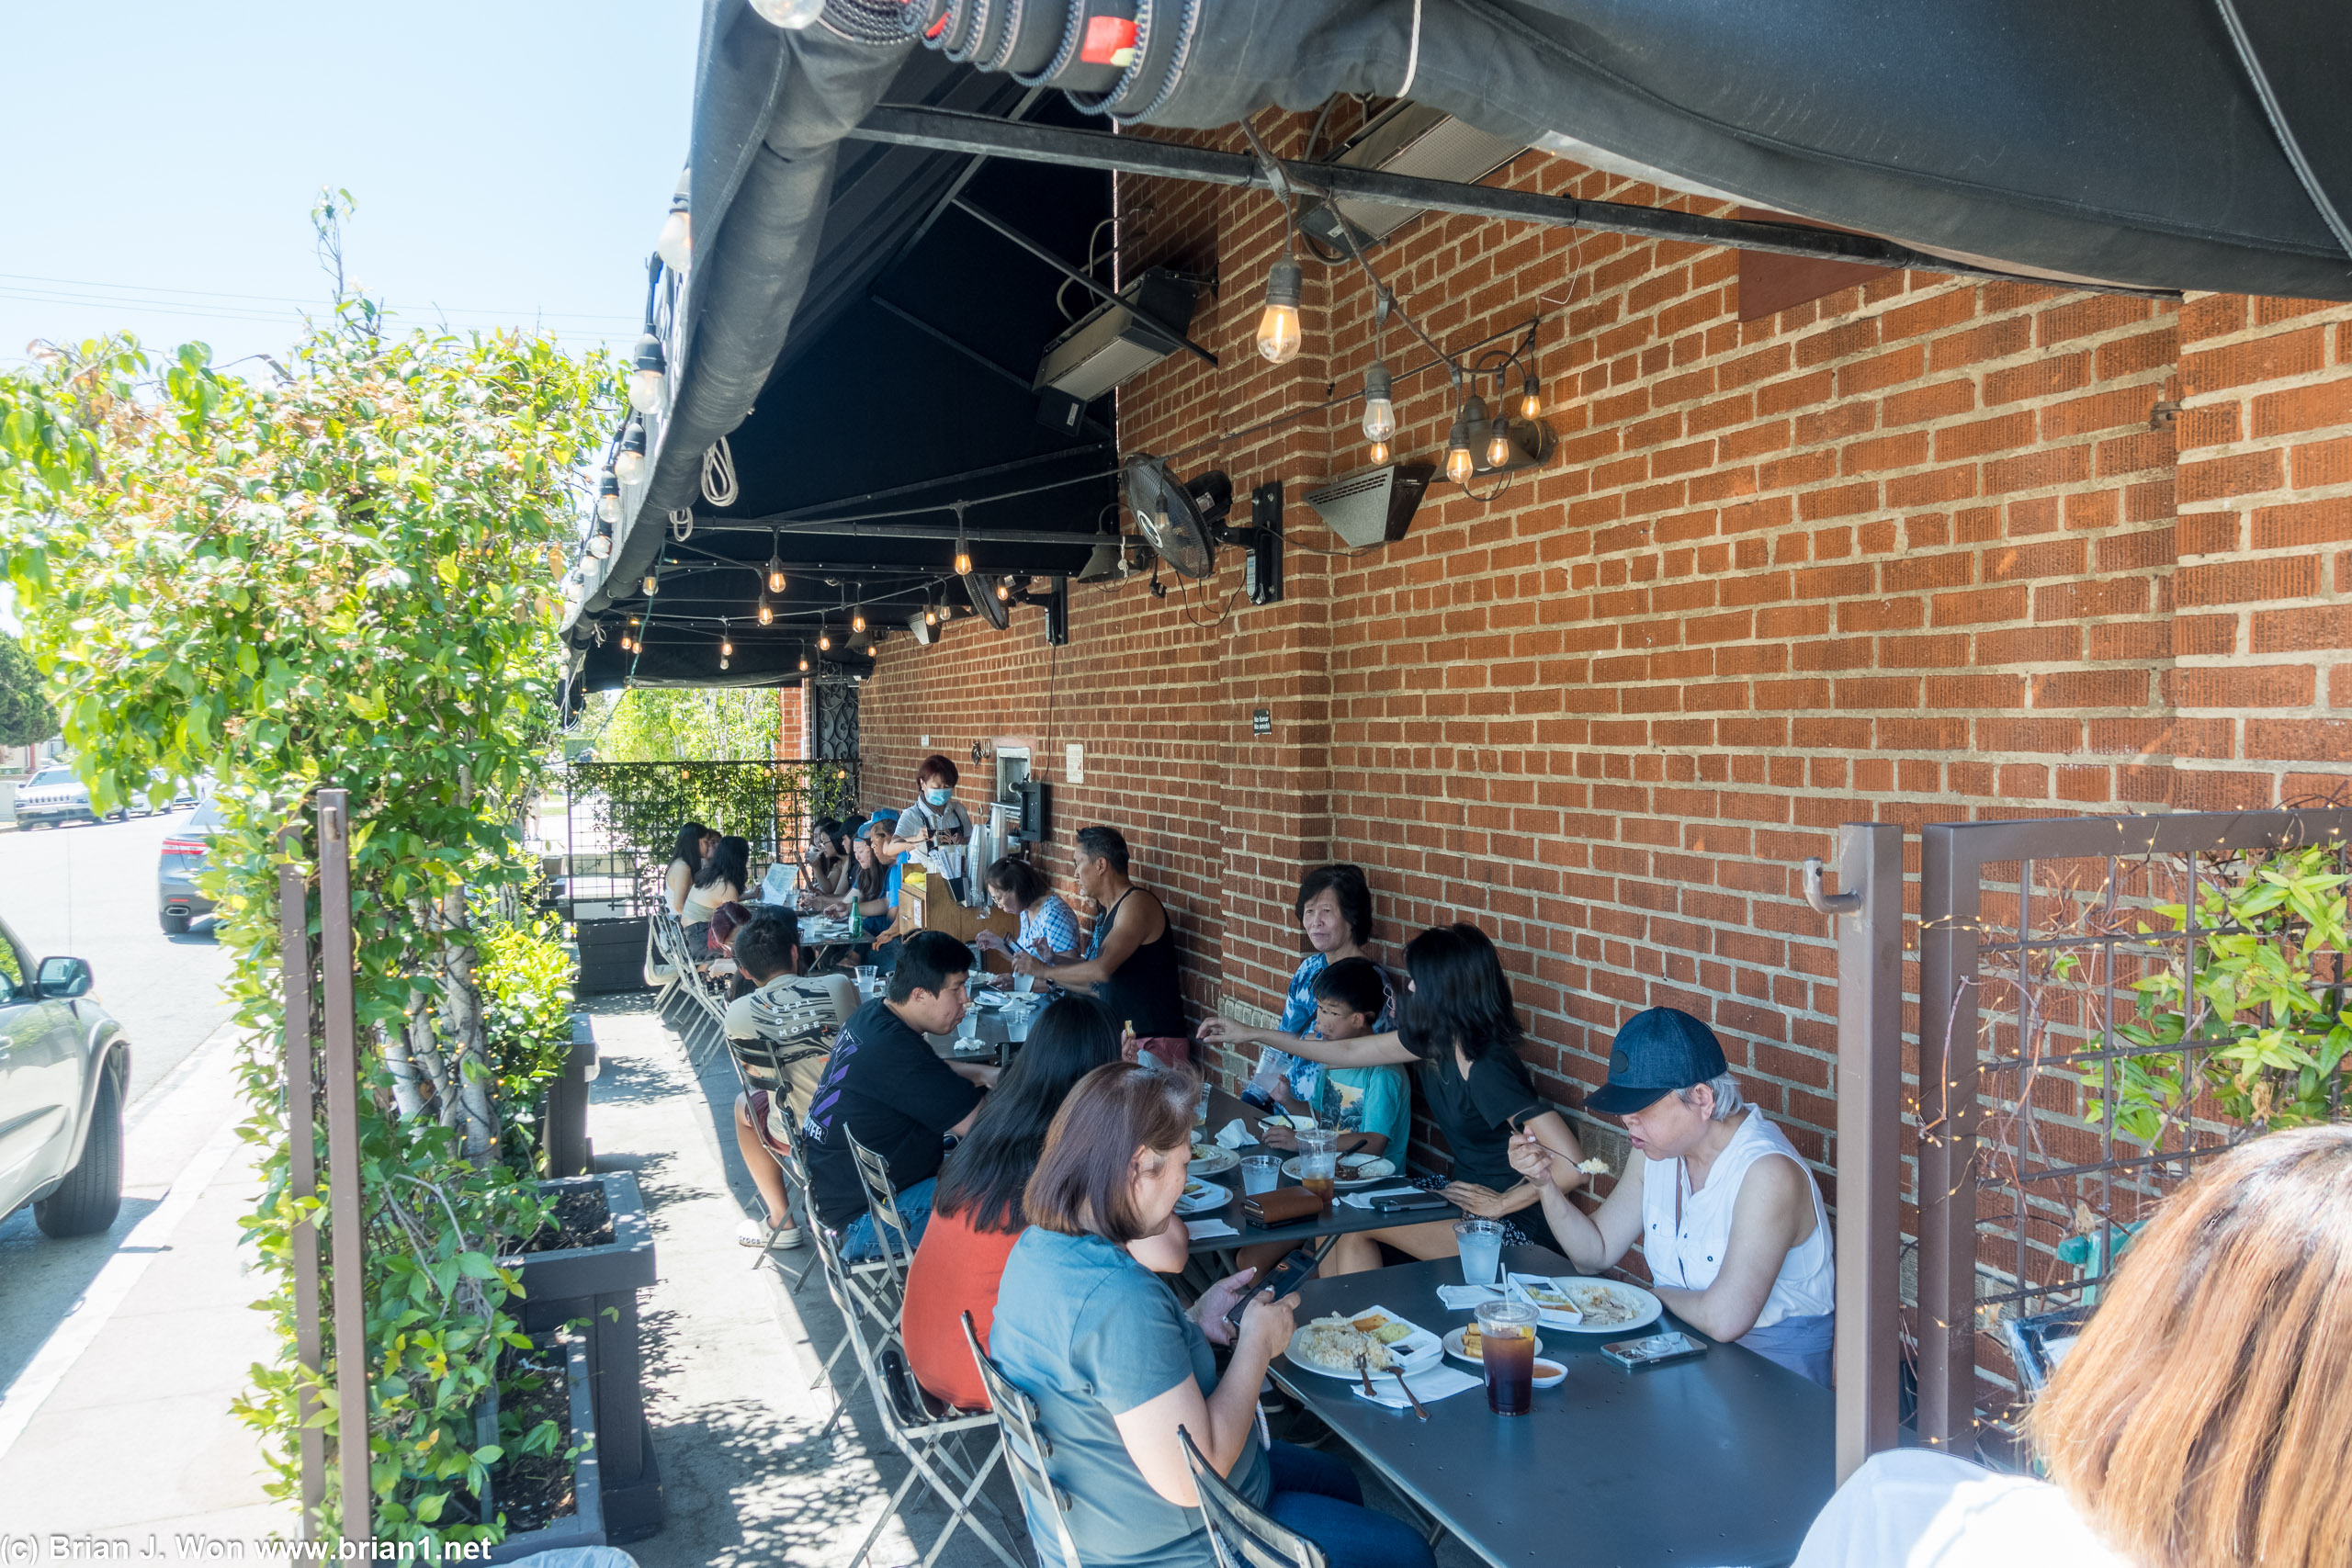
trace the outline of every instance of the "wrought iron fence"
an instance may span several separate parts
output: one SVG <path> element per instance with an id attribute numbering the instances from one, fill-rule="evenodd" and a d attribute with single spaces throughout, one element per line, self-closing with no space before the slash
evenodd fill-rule
<path id="1" fill-rule="evenodd" d="M 651 909 L 679 827 L 692 820 L 750 840 L 753 877 L 773 859 L 794 860 L 812 821 L 854 812 L 859 768 L 854 760 L 817 759 L 644 763 L 574 762 L 560 773 L 566 816 L 566 852 L 560 903 L 567 919 L 630 918 Z"/>
<path id="2" fill-rule="evenodd" d="M 1917 1436 L 1928 1444 L 2000 1460 L 2017 1453 L 2017 1419 L 2041 1371 L 2029 1328 L 2088 1312 L 2153 1207 L 2213 1154 L 2250 1136 L 2276 1109 L 2265 1088 L 2249 1096 L 2213 1064 L 2271 1019 L 2253 1013 L 2231 1021 L 2196 1006 L 2196 981 L 2215 954 L 2246 935 L 2211 899 L 2283 852 L 2319 845 L 2326 870 L 2346 871 L 2352 809 L 2320 807 L 2242 813 L 1961 823 L 1924 828 L 1916 948 L 1903 941 L 1900 829 L 1852 824 L 1841 831 L 1841 895 L 1820 893 L 1817 865 L 1808 869 L 1808 897 L 1839 920 L 1839 1472 L 1894 1440 L 1897 1345 L 1916 1382 Z M 2287 914 L 2257 940 L 2313 967 L 2331 1018 L 2344 1011 L 2343 953 L 2312 952 L 2297 919 Z M 2319 1113 L 2342 1115 L 2341 1074 L 2321 1074 Z M 1906 1063 L 1903 1008 L 1917 998 L 1917 1056 Z"/>

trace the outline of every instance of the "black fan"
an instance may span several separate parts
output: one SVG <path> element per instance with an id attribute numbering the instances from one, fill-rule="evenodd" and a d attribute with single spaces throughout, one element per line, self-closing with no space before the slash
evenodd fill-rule
<path id="1" fill-rule="evenodd" d="M 978 572 L 962 573 L 961 581 L 972 607 L 996 629 L 1001 631 L 1009 626 L 1009 604 L 999 598 L 989 580 Z"/>
<path id="2" fill-rule="evenodd" d="M 1206 578 L 1214 570 L 1216 545 L 1249 543 L 1251 531 L 1225 529 L 1221 525 L 1232 508 L 1230 479 L 1221 471 L 1207 471 L 1187 484 L 1179 484 L 1163 460 L 1138 452 L 1124 464 L 1125 502 L 1138 527 L 1160 558 L 1178 574 L 1192 579 Z"/>

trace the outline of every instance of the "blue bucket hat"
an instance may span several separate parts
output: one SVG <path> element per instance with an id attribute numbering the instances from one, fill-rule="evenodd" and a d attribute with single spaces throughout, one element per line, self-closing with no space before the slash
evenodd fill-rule
<path id="1" fill-rule="evenodd" d="M 1729 1070 L 1718 1038 L 1703 1021 L 1679 1009 L 1660 1006 L 1639 1012 L 1621 1028 L 1612 1044 L 1607 1084 L 1586 1098 L 1585 1108 L 1593 1112 L 1622 1115 L 1641 1111 L 1668 1093 L 1711 1080 Z"/>

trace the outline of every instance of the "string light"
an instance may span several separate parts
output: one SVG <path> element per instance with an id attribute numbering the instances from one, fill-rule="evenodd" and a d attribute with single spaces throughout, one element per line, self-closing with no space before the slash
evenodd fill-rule
<path id="1" fill-rule="evenodd" d="M 771 556 L 764 569 L 768 592 L 779 594 L 785 591 L 786 584 L 785 570 L 780 558 L 780 546 L 773 533 Z"/>
<path id="2" fill-rule="evenodd" d="M 1362 427 L 1366 438 L 1384 452 L 1384 456 L 1375 457 L 1374 462 L 1385 460 L 1385 447 L 1396 428 L 1391 372 L 1384 363 L 1375 362 L 1366 372 L 1363 412 Z"/>
<path id="3" fill-rule="evenodd" d="M 664 266 L 673 273 L 683 274 L 688 270 L 691 259 L 691 230 L 689 209 L 690 170 L 683 169 L 654 248 Z"/>
<path id="4" fill-rule="evenodd" d="M 595 513 L 600 523 L 608 525 L 616 525 L 620 521 L 621 510 L 618 481 L 614 469 L 609 468 L 604 473 L 600 480 Z"/>
<path id="5" fill-rule="evenodd" d="M 1390 444 L 1384 440 L 1372 443 L 1369 454 L 1371 463 L 1375 466 L 1385 465 L 1390 462 L 1392 455 Z"/>
<path id="6" fill-rule="evenodd" d="M 642 417 L 633 414 L 624 428 L 617 454 L 612 467 L 612 471 L 621 484 L 634 484 L 641 478 L 646 465 L 645 454 L 646 441 Z"/>
<path id="7" fill-rule="evenodd" d="M 1490 437 L 1487 448 L 1487 461 L 1489 468 L 1498 468 L 1508 465 L 1511 457 L 1511 449 L 1505 421 L 1499 415 L 1492 422 Z"/>
<path id="8" fill-rule="evenodd" d="M 640 414 L 651 411 L 659 401 L 666 372 L 666 357 L 660 340 L 649 329 L 637 342 L 632 355 L 632 369 L 628 383 L 628 397 L 631 407 Z"/>
<path id="9" fill-rule="evenodd" d="M 939 617 L 936 609 L 926 604 L 924 618 L 927 626 L 936 626 L 939 623 Z"/>
<path id="10" fill-rule="evenodd" d="M 1475 467 L 1470 447 L 1470 408 L 1478 407 L 1483 417 L 1483 408 L 1474 395 L 1459 408 L 1449 434 L 1444 472 L 1448 479 L 1457 485 L 1467 486 Z"/>
<path id="11" fill-rule="evenodd" d="M 642 589 L 644 595 L 650 598 L 657 594 L 659 591 L 658 576 L 652 572 L 648 572 L 642 580 Z"/>
<path id="12" fill-rule="evenodd" d="M 1271 364 L 1282 365 L 1295 357 L 1304 343 L 1298 312 L 1303 292 L 1303 271 L 1300 264 L 1287 254 L 1270 266 L 1265 290 L 1265 302 L 1257 331 L 1256 343 L 1259 353 Z"/>
<path id="13" fill-rule="evenodd" d="M 600 521 L 585 545 L 588 556 L 599 559 L 608 558 L 612 547 L 612 530 L 610 525 Z"/>
<path id="14" fill-rule="evenodd" d="M 806 653 L 804 645 L 803 650 L 798 661 L 798 670 L 804 673 L 809 670 L 810 664 Z"/>
<path id="15" fill-rule="evenodd" d="M 1519 409 L 1520 416 L 1528 421 L 1537 420 L 1542 415 L 1543 406 L 1539 382 L 1534 371 L 1531 367 L 1524 375 Z"/>
<path id="16" fill-rule="evenodd" d="M 964 510 L 960 502 L 956 507 L 957 530 L 954 570 L 959 575 L 970 573 L 973 569 L 967 538 Z"/>
<path id="17" fill-rule="evenodd" d="M 866 621 L 863 615 L 862 601 L 854 608 L 851 624 L 853 633 L 864 633 L 866 629 Z"/>
<path id="18" fill-rule="evenodd" d="M 774 619 L 774 610 L 765 593 L 763 592 L 759 600 L 756 612 L 757 619 L 760 625 L 764 626 L 772 624 Z"/>
<path id="19" fill-rule="evenodd" d="M 831 646 L 829 631 L 821 631 L 819 642 L 820 650 L 830 650 Z"/>
<path id="20" fill-rule="evenodd" d="M 765 20 L 781 29 L 797 30 L 807 28 L 818 19 L 824 10 L 824 0 L 750 0 L 752 8 Z"/>

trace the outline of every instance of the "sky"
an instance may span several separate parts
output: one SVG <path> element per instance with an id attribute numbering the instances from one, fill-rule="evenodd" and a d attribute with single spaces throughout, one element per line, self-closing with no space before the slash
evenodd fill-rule
<path id="1" fill-rule="evenodd" d="M 0 364 L 20 362 L 30 340 L 72 341 L 127 328 L 153 349 L 205 341 L 219 363 L 284 349 L 332 293 L 314 250 L 308 215 L 322 186 L 346 187 L 357 203 L 344 241 L 347 277 L 414 324 L 545 326 L 573 348 L 627 351 L 640 327 L 649 254 L 685 155 L 699 8 L 693 0 L 408 1 L 389 6 L 342 0 L 222 0 L 204 6 L 141 0 L 0 0 L 0 141 L 17 175 L 0 204 Z"/>

